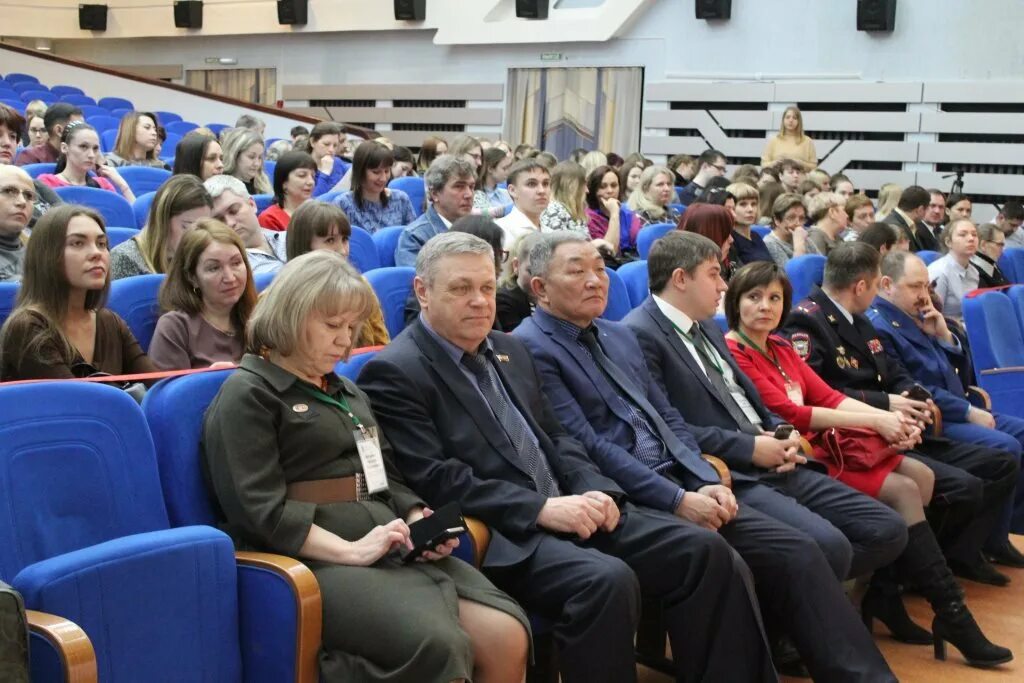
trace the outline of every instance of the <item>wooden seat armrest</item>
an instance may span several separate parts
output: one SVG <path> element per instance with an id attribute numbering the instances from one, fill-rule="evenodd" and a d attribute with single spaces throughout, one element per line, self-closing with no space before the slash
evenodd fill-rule
<path id="1" fill-rule="evenodd" d="M 731 474 L 729 469 L 725 462 L 716 456 L 706 454 L 702 454 L 702 458 L 708 462 L 717 472 L 721 480 L 721 484 L 731 489 L 733 484 Z"/>
<path id="2" fill-rule="evenodd" d="M 322 598 L 318 583 L 312 571 L 300 561 L 290 557 L 268 553 L 245 551 L 237 551 L 235 555 L 237 564 L 254 567 L 275 573 L 290 585 L 296 601 L 296 610 L 298 617 L 296 652 L 296 683 L 317 683 L 319 679 L 319 667 L 318 654 L 321 646 L 322 630 Z"/>
<path id="3" fill-rule="evenodd" d="M 980 387 L 978 386 L 970 385 L 967 390 L 969 397 L 974 397 L 975 400 L 980 401 L 980 407 L 987 411 L 991 411 L 992 407 L 992 402 L 989 393 Z"/>
<path id="4" fill-rule="evenodd" d="M 474 563 L 477 568 L 481 567 L 489 545 L 491 534 L 488 527 L 481 520 L 466 515 L 464 519 L 466 523 L 468 532 L 473 540 L 474 546 Z"/>
<path id="5" fill-rule="evenodd" d="M 1024 372 L 1024 366 L 1007 366 L 1009 367 L 992 368 L 981 371 L 980 375 L 989 375 L 1012 374 Z"/>
<path id="6" fill-rule="evenodd" d="M 94 649 L 88 635 L 76 624 L 62 617 L 33 610 L 26 610 L 26 615 L 30 630 L 49 641 L 60 655 L 67 683 L 97 683 L 98 673 Z"/>

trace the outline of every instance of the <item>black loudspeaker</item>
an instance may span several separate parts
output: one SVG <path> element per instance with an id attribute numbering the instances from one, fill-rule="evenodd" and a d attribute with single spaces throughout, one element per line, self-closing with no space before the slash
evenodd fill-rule
<path id="1" fill-rule="evenodd" d="M 728 20 L 731 16 L 731 6 L 732 0 L 695 0 L 695 15 L 697 19 L 710 20 Z"/>
<path id="2" fill-rule="evenodd" d="M 394 0 L 394 12 L 396 20 L 413 21 L 424 21 L 426 13 L 426 0 Z"/>
<path id="3" fill-rule="evenodd" d="M 858 0 L 857 9 L 857 29 L 861 31 L 892 32 L 895 26 L 896 0 Z"/>
<path id="4" fill-rule="evenodd" d="M 99 4 L 83 4 L 79 6 L 79 21 L 80 29 L 84 30 L 103 31 L 107 30 L 107 20 L 108 6 Z"/>
<path id="5" fill-rule="evenodd" d="M 308 0 L 278 0 L 277 5 L 277 12 L 279 24 L 290 25 L 306 25 L 308 22 Z"/>
<path id="6" fill-rule="evenodd" d="M 175 26 L 178 28 L 190 28 L 197 29 L 202 28 L 203 20 L 203 2 L 200 0 L 177 0 L 174 4 L 174 14 Z"/>
<path id="7" fill-rule="evenodd" d="M 550 0 L 516 0 L 516 15 L 519 18 L 532 19 L 548 19 Z"/>

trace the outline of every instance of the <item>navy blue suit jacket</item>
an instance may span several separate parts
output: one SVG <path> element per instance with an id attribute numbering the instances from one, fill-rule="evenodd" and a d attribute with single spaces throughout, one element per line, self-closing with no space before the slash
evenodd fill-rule
<path id="1" fill-rule="evenodd" d="M 523 321 L 512 335 L 524 341 L 533 354 L 547 395 L 559 419 L 568 431 L 581 441 L 601 470 L 617 482 L 635 502 L 670 511 L 679 488 L 675 483 L 655 472 L 631 454 L 635 439 L 628 412 L 617 391 L 596 364 L 554 319 L 538 309 L 531 317 Z M 706 484 L 720 482 L 717 474 L 700 456 L 701 451 L 717 455 L 734 437 L 719 428 L 691 427 L 673 407 L 648 372 L 641 350 L 632 332 L 624 324 L 603 320 L 597 321 L 601 346 L 612 361 L 634 382 L 681 443 L 681 447 L 671 454 L 687 474 L 683 481 L 687 490 L 694 490 Z"/>

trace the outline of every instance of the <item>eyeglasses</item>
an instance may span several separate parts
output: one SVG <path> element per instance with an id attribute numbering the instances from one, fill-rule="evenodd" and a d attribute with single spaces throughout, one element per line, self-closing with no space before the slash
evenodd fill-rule
<path id="1" fill-rule="evenodd" d="M 995 245 L 1001 248 L 1004 248 L 1007 242 L 1003 241 L 986 240 L 982 240 L 980 241 Z"/>
<path id="2" fill-rule="evenodd" d="M 2 196 L 9 200 L 16 200 L 19 195 L 24 198 L 27 203 L 34 203 L 36 199 L 36 195 L 34 191 L 21 189 L 15 186 L 5 186 L 0 188 L 0 196 Z"/>
<path id="3" fill-rule="evenodd" d="M 719 171 L 724 175 L 727 171 L 727 167 L 724 165 L 713 165 L 713 167 L 717 169 Z"/>

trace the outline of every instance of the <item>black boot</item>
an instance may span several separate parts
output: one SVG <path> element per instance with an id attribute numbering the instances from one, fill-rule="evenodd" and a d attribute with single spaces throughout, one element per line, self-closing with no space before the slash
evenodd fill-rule
<path id="1" fill-rule="evenodd" d="M 948 567 L 930 527 L 924 521 L 908 528 L 908 545 L 898 561 L 906 575 L 912 577 L 933 608 L 935 615 L 932 626 L 935 658 L 945 660 L 945 642 L 951 643 L 961 652 L 969 665 L 983 668 L 991 667 L 1011 661 L 1014 657 L 1009 649 L 991 643 L 981 631 L 963 600 L 963 593 Z"/>
<path id="2" fill-rule="evenodd" d="M 873 620 L 876 618 L 886 626 L 894 639 L 910 644 L 928 645 L 933 643 L 932 635 L 925 629 L 913 622 L 905 610 L 901 595 L 900 587 L 896 580 L 894 568 L 890 566 L 876 571 L 862 600 L 861 607 L 861 616 L 867 631 L 872 632 Z"/>

